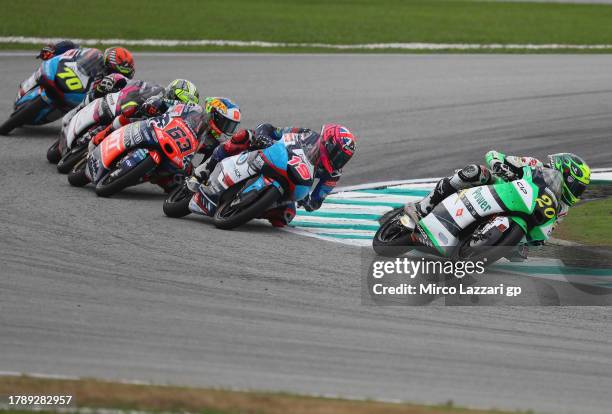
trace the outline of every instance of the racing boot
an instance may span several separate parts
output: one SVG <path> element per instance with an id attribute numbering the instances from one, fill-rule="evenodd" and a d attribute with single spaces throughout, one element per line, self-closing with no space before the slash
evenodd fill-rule
<path id="1" fill-rule="evenodd" d="M 439 181 L 431 192 L 421 200 L 413 204 L 411 203 L 407 204 L 404 209 L 411 218 L 417 222 L 420 218 L 425 216 L 431 212 L 435 206 L 448 196 L 456 192 L 458 190 L 452 186 L 451 181 L 452 177 L 445 177 Z"/>
<path id="2" fill-rule="evenodd" d="M 262 214 L 259 218 L 266 219 L 271 223 L 273 227 L 284 227 L 292 221 L 296 214 L 296 209 L 294 203 L 289 203 L 291 204 L 282 205 L 268 210 Z"/>
<path id="3" fill-rule="evenodd" d="M 193 176 L 201 183 L 206 184 L 212 172 L 218 163 L 212 156 L 207 162 L 205 162 L 194 169 Z"/>
<path id="4" fill-rule="evenodd" d="M 436 205 L 452 194 L 458 191 L 476 186 L 488 184 L 491 179 L 491 172 L 484 166 L 472 164 L 467 166 L 460 170 L 457 170 L 452 176 L 443 178 L 437 183 L 435 188 L 424 198 L 420 201 L 416 203 L 415 208 L 422 217 L 430 213 Z"/>

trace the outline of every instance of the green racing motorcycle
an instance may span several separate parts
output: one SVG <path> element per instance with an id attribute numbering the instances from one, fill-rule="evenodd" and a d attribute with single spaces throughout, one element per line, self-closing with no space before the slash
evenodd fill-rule
<path id="1" fill-rule="evenodd" d="M 383 217 L 381 225 L 373 238 L 373 247 L 376 253 L 383 256 L 396 256 L 416 249 L 454 260 L 485 260 L 489 265 L 505 256 L 520 243 L 543 241 L 550 237 L 560 208 L 559 201 L 545 180 L 546 169 L 538 167 L 523 167 L 521 179 L 507 182 L 497 177 L 494 184 L 480 186 L 462 190 L 447 197 L 427 215 L 421 218 L 407 213 L 404 208 L 395 210 Z"/>

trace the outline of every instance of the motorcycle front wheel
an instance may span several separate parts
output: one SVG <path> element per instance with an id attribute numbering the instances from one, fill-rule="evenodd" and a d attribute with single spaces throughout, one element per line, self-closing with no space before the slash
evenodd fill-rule
<path id="1" fill-rule="evenodd" d="M 83 158 L 82 160 L 77 163 L 68 175 L 68 181 L 70 185 L 77 187 L 82 187 L 88 184 L 90 181 L 86 174 L 87 158 Z"/>
<path id="2" fill-rule="evenodd" d="M 279 190 L 275 186 L 270 186 L 263 190 L 257 199 L 251 203 L 245 206 L 235 203 L 236 199 L 234 196 L 222 201 L 218 207 L 214 215 L 213 220 L 214 225 L 218 228 L 227 230 L 232 229 L 244 224 L 253 219 L 260 216 L 274 204 L 282 196 Z"/>
<path id="3" fill-rule="evenodd" d="M 58 172 L 62 174 L 66 174 L 70 172 L 77 163 L 83 158 L 87 151 L 89 145 L 85 144 L 83 145 L 74 147 L 62 157 L 57 164 L 57 168 Z"/>
<path id="4" fill-rule="evenodd" d="M 398 209 L 395 214 L 388 216 L 386 221 L 383 222 L 377 231 L 373 239 L 372 245 L 374 250 L 378 255 L 386 257 L 394 257 L 405 253 L 415 248 L 412 238 L 413 231 L 405 227 L 400 221 L 400 217 L 404 214 L 402 209 Z"/>
<path id="5" fill-rule="evenodd" d="M 60 161 L 61 157 L 61 153 L 59 147 L 59 139 L 58 139 L 48 148 L 46 156 L 48 161 L 53 164 L 57 164 Z"/>
<path id="6" fill-rule="evenodd" d="M 170 193 L 164 202 L 163 207 L 164 214 L 168 217 L 177 218 L 183 217 L 190 214 L 189 205 L 194 193 L 189 190 L 185 182 L 184 182 Z"/>
<path id="7" fill-rule="evenodd" d="M 155 169 L 156 165 L 155 161 L 148 155 L 137 166 L 120 174 L 115 170 L 111 171 L 98 182 L 95 189 L 96 194 L 101 197 L 109 197 L 117 193 L 130 186 L 138 184 L 141 178 L 148 173 Z"/>
<path id="8" fill-rule="evenodd" d="M 0 126 L 0 135 L 7 135 L 14 129 L 23 125 L 31 123 L 35 119 L 37 114 L 47 105 L 45 101 L 40 97 L 35 98 L 30 102 L 25 104 L 10 115 L 9 119 Z"/>

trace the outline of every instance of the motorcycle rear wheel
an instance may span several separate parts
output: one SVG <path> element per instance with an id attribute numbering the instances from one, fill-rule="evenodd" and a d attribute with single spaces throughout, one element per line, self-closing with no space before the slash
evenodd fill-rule
<path id="1" fill-rule="evenodd" d="M 261 215 L 273 205 L 282 196 L 279 190 L 275 186 L 270 186 L 264 190 L 257 200 L 243 208 L 232 206 L 232 202 L 235 200 L 235 196 L 221 202 L 216 211 L 213 218 L 214 225 L 218 228 L 228 230 L 238 227 Z"/>
<path id="2" fill-rule="evenodd" d="M 453 255 L 452 259 L 456 261 L 470 261 L 474 262 L 481 261 L 487 266 L 491 265 L 508 254 L 510 248 L 517 246 L 525 234 L 522 228 L 516 223 L 511 221 L 510 228 L 505 231 L 499 239 L 491 240 L 487 240 L 475 247 L 469 245 L 471 240 L 477 235 L 479 230 L 486 222 L 480 223 L 470 236 L 463 239 Z"/>
<path id="3" fill-rule="evenodd" d="M 403 209 L 399 209 L 396 213 L 388 217 L 386 221 L 382 223 L 380 227 L 377 231 L 373 239 L 372 244 L 374 250 L 378 255 L 386 257 L 394 257 L 405 253 L 415 248 L 412 238 L 412 231 L 401 224 L 399 218 L 403 214 Z"/>
<path id="4" fill-rule="evenodd" d="M 189 204 L 194 194 L 188 189 L 186 184 L 183 183 L 170 193 L 164 202 L 163 207 L 164 214 L 169 217 L 178 218 L 183 217 L 191 213 L 189 209 Z"/>
<path id="5" fill-rule="evenodd" d="M 41 97 L 37 97 L 11 114 L 8 120 L 3 123 L 0 127 L 0 135 L 7 135 L 14 129 L 29 123 L 34 120 L 36 116 L 47 104 Z"/>
<path id="6" fill-rule="evenodd" d="M 156 163 L 148 154 L 137 166 L 118 176 L 112 176 L 114 170 L 110 172 L 97 183 L 95 190 L 96 194 L 101 197 L 109 197 L 117 193 L 130 186 L 136 185 L 143 176 L 151 171 L 156 167 Z"/>

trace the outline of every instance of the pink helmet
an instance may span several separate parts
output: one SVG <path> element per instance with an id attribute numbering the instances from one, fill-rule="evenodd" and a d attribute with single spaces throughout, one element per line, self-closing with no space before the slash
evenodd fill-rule
<path id="1" fill-rule="evenodd" d="M 327 172 L 331 174 L 336 173 L 351 159 L 355 151 L 355 147 L 356 137 L 344 126 L 337 124 L 324 124 L 322 127 L 319 147 L 321 163 Z"/>

